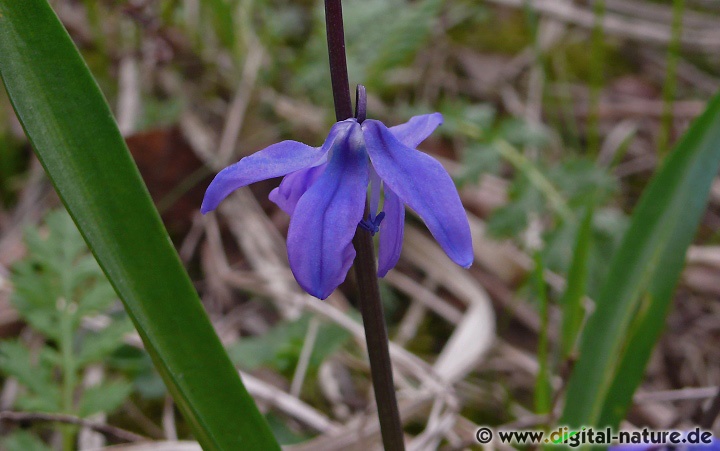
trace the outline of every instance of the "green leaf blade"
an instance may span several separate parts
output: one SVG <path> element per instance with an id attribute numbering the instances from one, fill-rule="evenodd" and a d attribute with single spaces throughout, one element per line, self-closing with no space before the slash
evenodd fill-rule
<path id="1" fill-rule="evenodd" d="M 156 365 L 204 449 L 233 450 L 237 449 L 258 450 L 279 449 L 266 423 L 247 393 L 221 345 L 178 258 L 119 132 L 105 100 L 74 45 L 45 0 L 0 0 L 0 73 L 16 113 L 38 157 L 86 241 L 126 307 Z"/>
<path id="2" fill-rule="evenodd" d="M 706 205 L 710 187 L 720 165 L 720 95 L 716 95 L 709 103 L 705 111 L 693 124 L 646 189 L 634 212 L 631 224 L 615 257 L 603 289 L 597 300 L 596 312 L 591 316 L 583 335 L 579 360 L 569 382 L 567 400 L 561 422 L 570 425 L 616 426 L 629 408 L 634 390 L 640 382 L 651 351 L 664 325 L 664 320 L 684 264 L 686 250 L 692 241 Z"/>

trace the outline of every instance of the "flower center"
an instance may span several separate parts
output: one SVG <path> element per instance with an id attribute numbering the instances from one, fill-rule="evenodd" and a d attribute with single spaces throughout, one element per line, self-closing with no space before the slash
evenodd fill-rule
<path id="1" fill-rule="evenodd" d="M 385 216 L 385 212 L 381 212 L 373 219 L 370 215 L 367 219 L 361 220 L 358 226 L 368 231 L 373 236 L 379 231 L 379 227 L 381 223 Z"/>

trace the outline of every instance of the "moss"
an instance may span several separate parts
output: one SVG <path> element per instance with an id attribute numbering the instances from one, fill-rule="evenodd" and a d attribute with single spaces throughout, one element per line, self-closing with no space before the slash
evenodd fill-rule
<path id="1" fill-rule="evenodd" d="M 475 20 L 468 20 L 459 24 L 449 32 L 450 39 L 462 45 L 481 51 L 514 54 L 522 50 L 532 43 L 532 36 L 524 14 L 519 10 L 508 10 L 500 8 L 491 14 L 487 14 Z"/>
<path id="2" fill-rule="evenodd" d="M 592 79 L 592 53 L 588 51 L 588 42 L 579 40 L 570 42 L 564 42 L 550 52 L 564 52 L 567 72 L 564 76 L 566 80 L 572 83 L 578 82 L 589 83 Z M 622 53 L 618 44 L 606 39 L 604 53 L 604 82 L 622 75 L 635 72 L 635 68 L 631 62 Z"/>

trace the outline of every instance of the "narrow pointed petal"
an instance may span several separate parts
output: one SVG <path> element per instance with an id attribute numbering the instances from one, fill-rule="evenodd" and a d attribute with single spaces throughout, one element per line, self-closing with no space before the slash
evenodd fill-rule
<path id="1" fill-rule="evenodd" d="M 321 148 L 314 148 L 295 141 L 285 141 L 275 144 L 242 159 L 238 162 L 222 170 L 213 180 L 207 190 L 200 210 L 204 214 L 215 209 L 224 198 L 237 189 L 255 182 L 286 175 L 304 168 L 318 165 L 324 162 L 327 153 L 332 146 L 339 134 L 346 131 L 352 122 L 348 121 L 335 123 Z"/>
<path id="2" fill-rule="evenodd" d="M 469 267 L 473 260 L 473 251 L 470 230 L 466 214 L 452 179 L 437 160 L 423 153 L 401 144 L 381 122 L 367 119 L 362 125 L 367 151 L 375 169 L 385 184 L 421 217 L 432 234 L 449 257 L 460 266 Z"/>
<path id="3" fill-rule="evenodd" d="M 413 117 L 407 122 L 403 124 L 389 128 L 390 131 L 399 142 L 408 147 L 414 149 L 430 135 L 443 121 L 441 113 L 432 113 Z"/>
<path id="4" fill-rule="evenodd" d="M 321 299 L 326 299 L 345 278 L 355 256 L 352 240 L 358 224 L 362 218 L 364 211 L 368 181 L 368 165 L 363 143 L 361 126 L 354 122 L 346 132 L 339 135 L 331 151 L 332 157 L 324 172 L 299 200 L 290 222 L 287 241 L 290 266 L 297 281 L 308 293 Z"/>
<path id="5" fill-rule="evenodd" d="M 404 231 L 404 226 L 405 212 L 404 205 L 398 196 L 386 184 L 384 188 L 385 197 L 383 208 L 385 215 L 383 222 L 380 225 L 378 261 L 378 277 L 384 277 L 397 263 L 401 253 Z"/>
<path id="6" fill-rule="evenodd" d="M 312 165 L 324 155 L 322 149 L 311 147 L 297 141 L 284 141 L 268 147 L 244 158 L 232 165 L 224 169 L 216 175 L 206 191 L 201 208 L 203 214 L 213 210 L 231 193 L 235 190 L 255 182 L 285 175 Z"/>
<path id="7" fill-rule="evenodd" d="M 277 188 L 273 189 L 269 195 L 269 199 L 279 206 L 285 212 L 291 217 L 300 198 L 320 176 L 327 166 L 327 162 L 318 166 L 302 169 L 285 176 L 281 183 Z"/>

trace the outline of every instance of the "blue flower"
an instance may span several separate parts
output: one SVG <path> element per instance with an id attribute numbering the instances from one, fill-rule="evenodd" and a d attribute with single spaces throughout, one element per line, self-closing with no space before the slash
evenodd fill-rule
<path id="1" fill-rule="evenodd" d="M 219 172 L 208 188 L 201 208 L 202 214 L 214 210 L 223 199 L 236 189 L 261 180 L 285 176 L 278 188 L 271 192 L 270 199 L 291 216 L 287 239 L 289 263 L 296 280 L 309 293 L 324 300 L 345 278 L 355 256 L 352 240 L 358 226 L 379 234 L 378 275 L 382 278 L 398 261 L 402 245 L 405 205 L 413 209 L 423 220 L 432 234 L 450 258 L 459 265 L 468 268 L 473 262 L 473 253 L 470 231 L 466 215 L 452 180 L 439 162 L 415 148 L 442 123 L 442 115 L 435 113 L 414 117 L 405 124 L 389 128 L 379 121 L 348 119 L 334 124 L 322 147 L 314 148 L 295 141 L 285 141 L 272 145 L 245 158 Z M 369 186 L 370 215 L 363 218 Z M 385 193 L 381 210 L 380 205 L 381 190 Z"/>

